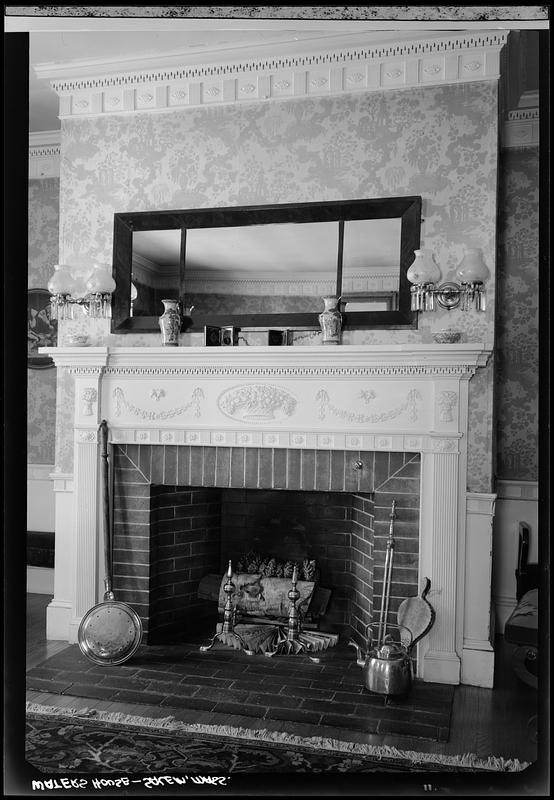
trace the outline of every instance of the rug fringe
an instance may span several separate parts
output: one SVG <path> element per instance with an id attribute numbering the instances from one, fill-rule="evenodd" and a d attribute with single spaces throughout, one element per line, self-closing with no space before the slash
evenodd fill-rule
<path id="1" fill-rule="evenodd" d="M 213 725 L 181 722 L 173 716 L 154 718 L 131 715 L 120 712 L 108 712 L 92 709 L 60 708 L 53 706 L 48 706 L 26 701 L 26 712 L 30 714 L 64 717 L 133 726 L 139 728 L 163 730 L 174 732 L 208 734 L 212 736 L 222 736 L 242 739 L 333 751 L 381 759 L 382 758 L 408 760 L 415 766 L 431 764 L 466 767 L 479 770 L 503 772 L 519 772 L 530 766 L 530 762 L 493 756 L 483 759 L 474 754 L 450 755 L 401 750 L 393 746 L 363 744 L 324 737 L 302 737 L 292 734 L 264 729 L 253 729 L 223 725 Z"/>

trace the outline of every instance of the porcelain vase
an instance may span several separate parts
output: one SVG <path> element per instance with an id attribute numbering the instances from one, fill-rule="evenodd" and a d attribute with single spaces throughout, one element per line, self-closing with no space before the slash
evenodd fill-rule
<path id="1" fill-rule="evenodd" d="M 164 312 L 159 318 L 159 324 L 162 336 L 162 345 L 167 346 L 178 346 L 181 323 L 181 315 L 179 309 L 179 304 L 177 300 L 165 299 L 162 302 L 164 306 Z"/>
<path id="2" fill-rule="evenodd" d="M 339 299 L 335 296 L 323 298 L 324 305 L 324 309 L 318 317 L 322 332 L 322 338 L 323 344 L 327 344 L 336 345 L 340 344 L 341 338 L 342 316 L 338 308 Z"/>

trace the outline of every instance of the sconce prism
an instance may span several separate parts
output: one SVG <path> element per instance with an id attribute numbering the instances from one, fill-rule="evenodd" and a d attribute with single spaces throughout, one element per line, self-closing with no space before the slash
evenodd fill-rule
<path id="1" fill-rule="evenodd" d="M 68 266 L 55 264 L 55 271 L 48 284 L 48 290 L 51 295 L 51 315 L 52 319 L 60 320 L 73 319 L 73 309 L 75 304 L 81 305 L 85 313 L 92 318 L 111 318 L 111 303 L 112 295 L 115 289 L 115 282 L 107 268 L 96 263 L 86 282 L 84 294 L 79 289 L 79 281 L 72 277 Z"/>
<path id="2" fill-rule="evenodd" d="M 460 307 L 460 310 L 465 311 L 473 307 L 478 311 L 486 311 L 485 281 L 491 276 L 483 258 L 481 248 L 466 248 L 465 253 L 458 266 L 456 274 L 459 283 L 447 282 L 440 284 L 441 270 L 434 260 L 433 254 L 429 249 L 414 250 L 416 258 L 407 272 L 407 278 L 412 283 L 411 292 L 411 311 L 437 311 L 437 305 L 448 310 Z"/>

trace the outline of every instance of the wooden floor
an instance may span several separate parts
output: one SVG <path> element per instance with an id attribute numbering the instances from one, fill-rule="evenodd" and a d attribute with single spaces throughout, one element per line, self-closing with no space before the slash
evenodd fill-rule
<path id="1" fill-rule="evenodd" d="M 481 757 L 498 756 L 532 762 L 536 761 L 536 722 L 537 692 L 520 681 L 513 672 L 510 665 L 511 646 L 504 642 L 503 637 L 497 639 L 495 686 L 493 690 L 469 686 L 460 686 L 455 688 L 450 738 L 447 744 L 404 737 L 365 735 L 364 741 L 374 744 L 386 744 L 405 749 L 451 754 L 473 753 Z M 51 599 L 48 595 L 28 594 L 27 599 L 27 666 L 28 670 L 67 647 L 67 642 L 46 642 L 45 610 Z M 28 699 L 41 703 L 59 705 L 87 705 L 87 701 L 35 692 L 28 694 Z M 159 716 L 160 710 L 153 707 L 119 704 L 111 703 L 109 709 L 146 716 Z"/>

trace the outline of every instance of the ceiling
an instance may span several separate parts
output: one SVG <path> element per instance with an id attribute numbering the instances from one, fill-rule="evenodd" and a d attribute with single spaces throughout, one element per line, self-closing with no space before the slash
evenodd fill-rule
<path id="1" fill-rule="evenodd" d="M 29 107 L 29 132 L 53 131 L 59 129 L 58 108 L 58 97 L 49 85 L 56 72 L 72 77 L 145 68 L 144 63 L 166 58 L 178 59 L 184 64 L 237 59 L 288 51 L 302 46 L 304 50 L 344 46 L 346 39 L 354 45 L 414 38 L 415 30 L 374 30 L 364 22 L 357 23 L 357 28 L 350 22 L 347 29 L 339 25 L 321 27 L 317 20 L 300 23 L 296 20 L 280 21 L 268 20 L 253 26 L 241 21 L 214 25 L 213 21 L 183 29 L 167 30 L 62 30 L 30 32 Z M 443 35 L 446 31 L 436 31 L 434 35 Z"/>

